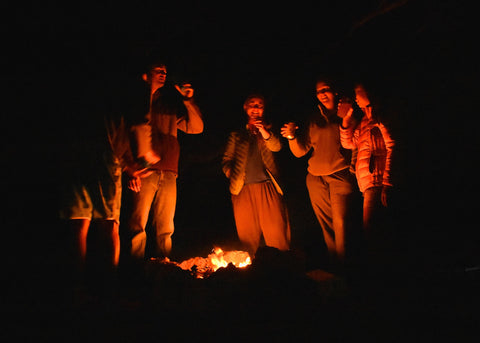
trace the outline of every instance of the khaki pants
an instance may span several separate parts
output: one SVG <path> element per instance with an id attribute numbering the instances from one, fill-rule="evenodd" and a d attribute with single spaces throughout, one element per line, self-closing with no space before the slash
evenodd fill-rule
<path id="1" fill-rule="evenodd" d="M 272 183 L 268 181 L 262 183 L 248 184 L 244 186 L 238 195 L 232 195 L 232 201 L 235 220 L 238 236 L 245 249 L 253 256 L 260 245 L 260 241 L 262 234 L 266 245 L 277 248 L 284 251 L 289 249 L 290 241 L 290 228 L 287 210 L 282 195 L 279 194 Z"/>

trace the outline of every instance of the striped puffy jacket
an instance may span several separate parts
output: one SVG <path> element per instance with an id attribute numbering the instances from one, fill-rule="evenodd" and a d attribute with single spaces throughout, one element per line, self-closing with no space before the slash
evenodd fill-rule
<path id="1" fill-rule="evenodd" d="M 395 143 L 390 134 L 384 125 L 369 118 L 366 114 L 356 128 L 349 128 L 345 129 L 340 126 L 340 136 L 342 147 L 349 149 L 358 149 L 356 165 L 356 176 L 360 191 L 363 192 L 370 187 L 387 186 L 392 186 L 391 179 L 391 160 L 393 148 Z"/>
<path id="2" fill-rule="evenodd" d="M 225 149 L 222 162 L 222 168 L 230 183 L 229 189 L 231 194 L 238 195 L 243 187 L 246 173 L 246 167 L 249 148 L 249 137 L 250 133 L 246 130 L 233 131 L 229 136 Z M 278 169 L 272 152 L 278 152 L 281 148 L 281 143 L 278 136 L 271 132 L 269 140 L 265 140 L 258 134 L 258 142 L 259 148 L 266 171 L 279 194 L 283 194 L 278 182 Z"/>

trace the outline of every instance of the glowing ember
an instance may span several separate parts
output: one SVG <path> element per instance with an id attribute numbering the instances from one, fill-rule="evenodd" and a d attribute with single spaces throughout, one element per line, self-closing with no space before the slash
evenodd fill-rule
<path id="1" fill-rule="evenodd" d="M 244 268 L 252 263 L 248 252 L 242 251 L 227 251 L 225 252 L 219 247 L 213 249 L 212 253 L 210 253 L 207 258 L 195 257 L 177 264 L 181 269 L 192 271 L 197 278 L 201 278 L 214 272 L 220 268 L 227 267 L 230 263 L 239 268 Z"/>

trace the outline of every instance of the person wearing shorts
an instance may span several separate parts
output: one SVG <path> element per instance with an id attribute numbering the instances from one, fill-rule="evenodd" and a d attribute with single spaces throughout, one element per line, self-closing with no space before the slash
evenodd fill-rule
<path id="1" fill-rule="evenodd" d="M 78 130 L 78 135 L 71 140 L 77 142 L 69 147 L 67 157 L 64 162 L 67 166 L 64 182 L 62 184 L 62 199 L 60 211 L 60 216 L 65 222 L 70 237 L 69 254 L 72 262 L 73 286 L 75 288 L 110 289 L 115 276 L 119 260 L 120 250 L 119 227 L 122 189 L 122 166 L 126 165 L 125 160 L 132 159 L 128 139 L 123 118 L 116 120 L 101 116 L 95 120 L 89 121 L 89 126 L 83 130 Z"/>

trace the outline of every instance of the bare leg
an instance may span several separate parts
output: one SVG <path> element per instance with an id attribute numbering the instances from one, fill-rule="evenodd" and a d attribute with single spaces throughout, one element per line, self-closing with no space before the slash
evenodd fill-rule
<path id="1" fill-rule="evenodd" d="M 90 265 L 95 273 L 91 275 L 92 279 L 90 281 L 94 291 L 101 292 L 97 294 L 107 297 L 111 296 L 115 293 L 116 274 L 119 261 L 120 250 L 119 225 L 115 220 L 102 220 L 95 224 L 95 242 L 94 244 L 96 252 L 93 257 L 96 260 Z"/>
<path id="2" fill-rule="evenodd" d="M 107 220 L 102 222 L 99 228 L 99 235 L 101 238 L 104 253 L 105 261 L 109 264 L 112 269 L 114 269 L 118 266 L 120 253 L 119 225 L 117 221 L 111 220 Z"/>
<path id="3" fill-rule="evenodd" d="M 90 219 L 73 219 L 69 221 L 72 232 L 71 253 L 74 282 L 82 282 L 84 277 L 86 260 L 87 250 L 87 237 L 90 225 Z"/>

